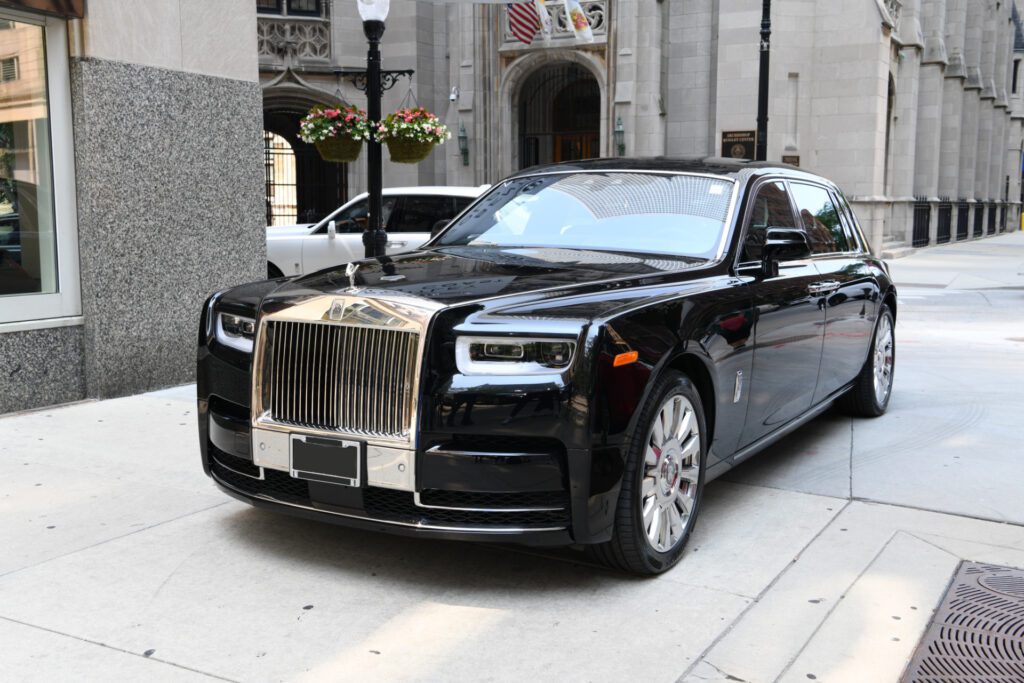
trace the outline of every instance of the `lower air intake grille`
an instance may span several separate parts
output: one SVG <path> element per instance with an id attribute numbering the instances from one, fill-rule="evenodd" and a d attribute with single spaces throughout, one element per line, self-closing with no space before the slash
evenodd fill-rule
<path id="1" fill-rule="evenodd" d="M 370 487 L 364 490 L 364 504 L 367 513 L 373 517 L 394 519 L 402 521 L 421 521 L 428 524 L 471 527 L 542 528 L 560 528 L 567 527 L 569 523 L 568 510 L 533 512 L 483 512 L 429 509 L 416 506 L 412 493 L 380 488 Z"/>
<path id="2" fill-rule="evenodd" d="M 310 505 L 308 486 L 306 481 L 293 478 L 287 473 L 263 468 L 264 479 L 260 480 L 241 474 L 246 466 L 253 469 L 258 477 L 259 468 L 245 461 L 212 449 L 210 461 L 211 471 L 220 481 L 249 495 L 263 495 L 285 502 L 297 504 Z"/>

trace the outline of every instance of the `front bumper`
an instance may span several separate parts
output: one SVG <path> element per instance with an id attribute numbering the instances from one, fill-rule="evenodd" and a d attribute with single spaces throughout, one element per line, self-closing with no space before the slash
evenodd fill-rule
<path id="1" fill-rule="evenodd" d="M 199 406 L 204 469 L 224 492 L 252 505 L 342 525 L 385 532 L 459 540 L 513 542 L 534 545 L 565 545 L 577 542 L 572 531 L 571 497 L 568 486 L 566 453 L 550 447 L 532 452 L 511 450 L 469 451 L 433 447 L 417 452 L 418 487 L 416 492 L 372 486 L 346 487 L 292 478 L 288 472 L 254 465 L 250 451 L 249 425 L 240 412 L 233 415 L 202 399 Z"/>

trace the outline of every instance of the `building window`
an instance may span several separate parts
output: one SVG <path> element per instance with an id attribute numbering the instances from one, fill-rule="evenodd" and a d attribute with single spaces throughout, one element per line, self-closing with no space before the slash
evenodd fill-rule
<path id="1" fill-rule="evenodd" d="M 294 149 L 285 138 L 269 131 L 264 130 L 267 226 L 296 224 L 298 217 L 296 163 Z"/>
<path id="2" fill-rule="evenodd" d="M 9 55 L 0 60 L 0 323 L 26 321 L 80 315 L 74 186 L 66 22 L 41 17 L 37 20 L 19 15 L 19 19 L 3 17 L 9 28 L 0 33 L 0 54 Z"/>
<path id="3" fill-rule="evenodd" d="M 7 82 L 17 80 L 19 72 L 19 58 L 15 56 L 12 57 L 0 59 L 0 82 Z"/>
<path id="4" fill-rule="evenodd" d="M 1019 87 L 1019 75 L 1021 60 L 1017 59 L 1018 60 L 1014 60 L 1012 78 L 1012 94 L 1017 94 Z"/>
<path id="5" fill-rule="evenodd" d="M 320 0 L 288 0 L 288 13 L 291 15 L 314 16 L 320 16 Z"/>
<path id="6" fill-rule="evenodd" d="M 321 16 L 321 0 L 256 0 L 257 12 L 267 14 L 284 14 L 296 16 L 312 16 L 317 17 Z"/>

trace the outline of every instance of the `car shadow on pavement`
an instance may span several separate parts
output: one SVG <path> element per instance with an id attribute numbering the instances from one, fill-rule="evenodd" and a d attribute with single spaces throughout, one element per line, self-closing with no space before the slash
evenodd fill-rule
<path id="1" fill-rule="evenodd" d="M 507 544 L 465 542 L 409 537 L 349 528 L 257 509 L 240 509 L 222 519 L 224 536 L 243 546 L 246 553 L 263 562 L 282 562 L 331 573 L 340 581 L 349 576 L 378 577 L 391 583 L 399 582 L 420 587 L 429 583 L 432 590 L 473 590 L 482 592 L 557 591 L 587 591 L 602 585 L 639 579 L 589 562 L 583 553 L 573 549 L 518 546 Z"/>

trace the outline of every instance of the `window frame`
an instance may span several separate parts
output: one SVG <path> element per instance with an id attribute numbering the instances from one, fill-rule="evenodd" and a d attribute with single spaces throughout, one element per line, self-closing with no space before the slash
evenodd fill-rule
<path id="1" fill-rule="evenodd" d="M 269 15 L 274 16 L 283 14 L 283 10 L 282 6 L 283 0 L 274 0 L 276 9 L 262 8 L 257 5 L 257 14 Z"/>
<path id="2" fill-rule="evenodd" d="M 782 183 L 789 201 L 791 218 L 796 227 L 791 229 L 799 230 L 806 233 L 799 216 L 792 193 L 789 186 L 789 178 L 780 175 L 761 177 L 752 183 L 751 189 L 748 190 L 740 226 L 740 238 L 736 246 L 736 253 L 734 263 L 735 268 L 761 266 L 761 261 L 742 260 L 743 248 L 749 229 L 755 202 L 758 194 L 763 186 L 774 183 Z"/>
<path id="3" fill-rule="evenodd" d="M 798 184 L 806 185 L 823 190 L 832 202 L 839 218 L 841 227 L 847 241 L 847 249 L 843 251 L 837 251 L 818 253 L 811 252 L 810 258 L 815 259 L 833 257 L 857 253 L 855 240 L 851 239 L 848 229 L 842 218 L 844 212 L 841 205 L 837 203 L 833 188 L 826 184 L 804 179 L 793 179 L 791 183 L 787 178 L 787 185 Z M 799 209 L 794 194 L 790 191 L 791 202 L 802 229 L 807 232 L 800 215 Z"/>
<path id="4" fill-rule="evenodd" d="M 44 29 L 44 51 L 46 63 L 46 82 L 52 175 L 51 180 L 54 205 L 54 232 L 57 286 L 57 292 L 0 295 L 0 333 L 8 323 L 17 323 L 17 329 L 37 329 L 59 326 L 55 319 L 78 317 L 82 315 L 73 128 L 68 49 L 67 22 L 62 19 L 0 8 L 0 19 L 37 25 Z"/>
<path id="5" fill-rule="evenodd" d="M 287 7 L 287 16 L 300 17 L 323 17 L 323 4 L 322 0 L 314 0 L 316 6 L 314 10 L 294 10 L 292 7 L 293 0 L 283 0 Z M 277 0 L 280 8 L 282 0 Z"/>

